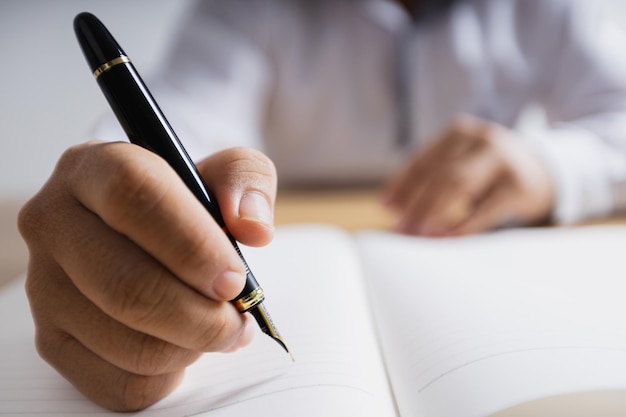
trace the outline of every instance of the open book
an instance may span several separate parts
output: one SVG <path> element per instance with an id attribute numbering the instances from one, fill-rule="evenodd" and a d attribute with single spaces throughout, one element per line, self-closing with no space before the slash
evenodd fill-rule
<path id="1" fill-rule="evenodd" d="M 310 225 L 279 228 L 274 242 L 266 248 L 243 248 L 247 260 L 266 290 L 268 307 L 297 360 L 294 364 L 277 344 L 259 332 L 252 345 L 233 354 L 207 354 L 189 368 L 181 386 L 167 398 L 138 414 L 144 416 L 349 416 L 368 417 L 605 416 L 626 416 L 626 226 L 504 231 L 482 236 L 454 239 L 419 239 L 372 231 L 351 234 L 330 226 Z M 33 328 L 22 286 L 19 281 L 0 295 L 1 340 L 0 347 L 0 415 L 38 416 L 55 415 L 101 416 L 109 414 L 86 399 L 37 357 L 33 344 Z"/>

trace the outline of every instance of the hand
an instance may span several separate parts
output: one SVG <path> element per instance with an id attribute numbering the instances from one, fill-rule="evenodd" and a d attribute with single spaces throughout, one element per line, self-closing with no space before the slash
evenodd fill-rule
<path id="1" fill-rule="evenodd" d="M 549 218 L 554 202 L 554 186 L 550 176 L 540 160 L 516 136 L 515 132 L 498 125 L 466 116 L 455 121 L 450 128 L 439 137 L 426 149 L 413 157 L 403 171 L 390 182 L 385 190 L 385 203 L 399 214 L 398 231 L 410 234 L 432 236 L 466 235 L 509 225 L 526 225 L 540 223 Z"/>
<path id="2" fill-rule="evenodd" d="M 36 328 L 36 344 L 40 355 L 89 398 L 107 408 L 121 411 L 141 409 L 161 399 L 177 386 L 187 366 L 204 352 L 233 350 L 251 341 L 254 328 L 248 315 L 241 315 L 230 302 L 243 288 L 245 280 L 244 266 L 225 234 L 169 166 L 155 154 L 131 144 L 93 142 L 69 149 L 61 158 L 51 178 L 38 194 L 24 206 L 19 216 L 19 228 L 29 247 L 30 257 L 26 287 Z M 219 202 L 226 224 L 235 238 L 247 245 L 259 246 L 270 242 L 273 232 L 273 207 L 276 189 L 276 175 L 272 163 L 258 152 L 239 147 L 213 155 L 197 165 Z"/>

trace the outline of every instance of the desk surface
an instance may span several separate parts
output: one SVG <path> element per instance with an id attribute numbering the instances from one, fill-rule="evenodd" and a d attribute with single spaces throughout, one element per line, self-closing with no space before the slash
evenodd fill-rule
<path id="1" fill-rule="evenodd" d="M 390 229 L 394 223 L 394 216 L 380 204 L 378 193 L 370 189 L 335 189 L 331 190 L 282 191 L 278 193 L 275 215 L 276 225 L 282 225 L 298 223 L 319 223 L 336 224 L 348 230 L 354 230 L 370 228 L 383 229 Z M 11 202 L 0 203 L 0 287 L 11 278 L 25 271 L 27 260 L 27 250 L 17 230 L 16 223 L 16 216 L 23 202 L 15 201 Z M 586 222 L 585 225 L 598 224 L 626 224 L 626 215 L 610 219 Z"/>
<path id="2" fill-rule="evenodd" d="M 394 223 L 394 218 L 391 212 L 385 209 L 380 203 L 378 193 L 370 189 L 335 189 L 331 190 L 287 191 L 278 193 L 275 211 L 275 221 L 277 225 L 281 225 L 297 223 L 326 223 L 338 225 L 348 230 L 354 230 L 370 228 L 385 229 L 391 228 Z"/>
<path id="3" fill-rule="evenodd" d="M 391 229 L 395 223 L 393 214 L 380 204 L 378 193 L 371 189 L 360 189 L 334 190 L 289 191 L 278 194 L 275 212 L 275 220 L 277 225 L 300 223 L 325 223 L 336 224 L 349 230 L 354 230 L 370 228 L 381 229 Z M 626 224 L 626 212 L 620 216 L 609 218 L 585 221 L 580 226 L 610 224 Z"/>

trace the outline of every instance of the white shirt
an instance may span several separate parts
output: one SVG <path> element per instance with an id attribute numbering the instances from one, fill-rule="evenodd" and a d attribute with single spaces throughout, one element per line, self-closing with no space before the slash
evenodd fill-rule
<path id="1" fill-rule="evenodd" d="M 626 54 L 620 32 L 601 13 L 602 0 L 460 0 L 447 15 L 416 27 L 398 6 L 385 0 L 220 0 L 200 2 L 182 25 L 164 71 L 148 84 L 193 159 L 201 158 L 219 149 L 239 145 L 260 148 L 276 163 L 280 184 L 333 184 L 382 181 L 397 171 L 411 149 L 421 147 L 460 113 L 468 113 L 512 128 L 529 102 L 544 107 L 549 128 L 524 136 L 546 163 L 555 180 L 558 194 L 553 216 L 559 223 L 570 223 L 594 216 L 601 216 L 626 208 L 626 63 L 619 58 Z M 398 98 L 395 92 L 397 72 L 395 50 L 404 38 L 403 58 L 411 127 L 408 147 L 398 143 Z"/>

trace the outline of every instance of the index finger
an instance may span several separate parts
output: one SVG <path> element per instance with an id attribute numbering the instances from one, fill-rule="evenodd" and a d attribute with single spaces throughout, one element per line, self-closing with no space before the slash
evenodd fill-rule
<path id="1" fill-rule="evenodd" d="M 245 270 L 242 262 L 226 235 L 168 164 L 158 156 L 140 147 L 125 143 L 98 143 L 89 147 L 77 159 L 73 175 L 68 176 L 69 187 L 79 201 L 96 214 L 110 227 L 123 234 L 155 258 L 177 277 L 201 293 L 215 300 L 229 300 L 235 298 L 243 288 L 245 280 Z"/>

